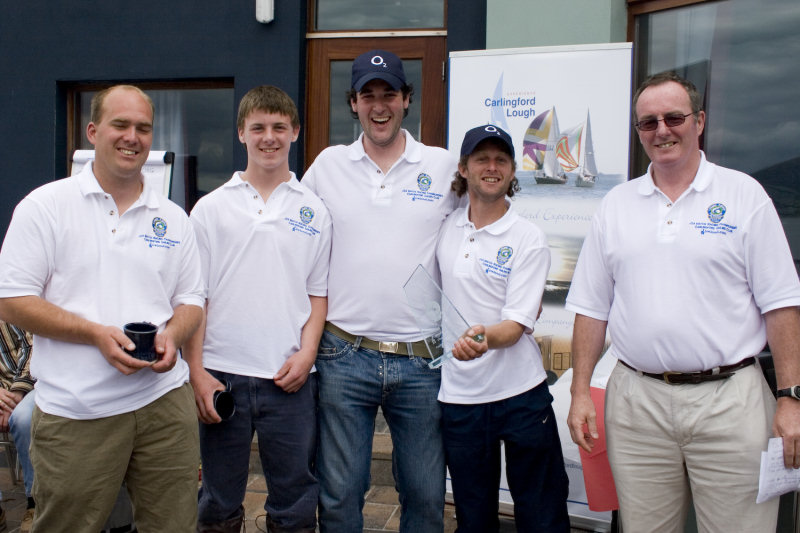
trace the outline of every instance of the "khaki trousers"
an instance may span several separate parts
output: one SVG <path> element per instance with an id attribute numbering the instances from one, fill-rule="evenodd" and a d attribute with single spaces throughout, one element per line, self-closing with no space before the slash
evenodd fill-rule
<path id="1" fill-rule="evenodd" d="M 122 482 L 126 482 L 133 506 L 135 522 L 140 533 L 194 533 L 196 527 L 199 454 L 198 425 L 191 386 L 187 383 L 173 390 L 146 406 L 128 413 L 92 420 L 75 420 L 47 414 L 36 408 L 33 414 L 31 456 L 34 472 L 34 497 L 37 504 L 33 531 L 37 533 L 96 533 L 101 530 L 113 506 Z"/>
<path id="2" fill-rule="evenodd" d="M 779 499 L 756 505 L 761 451 L 766 450 L 776 403 L 757 364 L 740 370 L 730 379 L 694 384 L 672 385 L 644 376 L 618 363 L 611 375 L 607 386 L 605 420 L 609 460 L 615 480 L 623 529 L 627 532 L 683 532 L 690 501 L 694 501 L 699 532 L 775 532 Z"/>

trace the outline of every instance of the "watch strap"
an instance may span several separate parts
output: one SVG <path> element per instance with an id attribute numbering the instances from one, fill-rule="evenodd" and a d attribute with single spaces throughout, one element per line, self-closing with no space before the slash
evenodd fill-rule
<path id="1" fill-rule="evenodd" d="M 796 385 L 791 387 L 783 389 L 778 390 L 776 396 L 777 398 L 784 397 L 791 397 L 797 400 L 800 400 L 800 385 Z"/>

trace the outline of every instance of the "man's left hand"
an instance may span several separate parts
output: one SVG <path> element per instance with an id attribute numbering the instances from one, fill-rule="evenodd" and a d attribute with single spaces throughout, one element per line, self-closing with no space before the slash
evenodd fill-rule
<path id="1" fill-rule="evenodd" d="M 773 432 L 776 437 L 782 437 L 783 441 L 784 455 L 784 463 L 787 468 L 800 468 L 800 401 L 790 398 L 779 398 L 777 404 L 777 409 L 773 421 Z"/>
<path id="2" fill-rule="evenodd" d="M 177 361 L 177 349 L 173 340 L 166 330 L 157 334 L 155 341 L 155 350 L 159 357 L 152 365 L 151 368 L 154 372 L 161 373 L 167 372 L 173 368 Z"/>
<path id="3" fill-rule="evenodd" d="M 308 378 L 311 369 L 315 361 L 316 356 L 316 352 L 305 353 L 299 350 L 289 358 L 274 376 L 274 381 L 276 385 L 288 393 L 292 393 L 296 392 L 304 385 Z"/>
<path id="4" fill-rule="evenodd" d="M 478 324 L 471 327 L 460 337 L 456 341 L 452 350 L 453 355 L 457 360 L 468 361 L 480 357 L 488 351 L 488 342 L 486 338 L 486 329 L 484 325 Z M 475 340 L 479 335 L 483 335 L 482 340 Z"/>

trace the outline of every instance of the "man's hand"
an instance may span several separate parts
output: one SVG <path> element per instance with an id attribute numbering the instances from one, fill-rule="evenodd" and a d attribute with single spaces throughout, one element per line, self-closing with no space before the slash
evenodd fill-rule
<path id="1" fill-rule="evenodd" d="M 158 333 L 155 339 L 155 349 L 158 359 L 153 363 L 151 368 L 154 372 L 161 373 L 171 370 L 175 365 L 177 361 L 177 348 L 171 336 L 169 334 L 167 329 L 162 332 Z"/>
<path id="2" fill-rule="evenodd" d="M 112 326 L 99 326 L 96 330 L 93 337 L 93 343 L 100 351 L 109 364 L 125 375 L 130 375 L 144 368 L 151 366 L 151 362 L 139 360 L 126 353 L 122 348 L 130 350 L 135 349 L 135 345 L 132 340 L 128 338 L 120 328 Z"/>
<path id="3" fill-rule="evenodd" d="M 23 395 L 18 392 L 13 392 L 0 388 L 0 431 L 6 432 L 9 431 L 9 426 L 8 422 L 13 410 L 22 399 Z"/>
<path id="4" fill-rule="evenodd" d="M 594 441 L 599 438 L 596 422 L 596 412 L 594 404 L 591 399 L 589 391 L 582 392 L 577 392 L 573 393 L 569 413 L 567 418 L 567 422 L 572 440 L 579 446 L 587 452 L 591 452 L 594 445 Z"/>
<path id="5" fill-rule="evenodd" d="M 22 399 L 23 395 L 18 392 L 12 392 L 6 389 L 0 388 L 0 411 L 6 413 L 10 414 L 17 405 Z"/>
<path id="6" fill-rule="evenodd" d="M 782 437 L 783 441 L 784 465 L 788 468 L 794 468 L 796 469 L 800 467 L 800 401 L 790 398 L 779 398 L 777 404 L 777 409 L 773 421 L 773 432 L 776 437 Z"/>
<path id="7" fill-rule="evenodd" d="M 10 430 L 9 421 L 11 414 L 10 412 L 2 411 L 0 414 L 0 431 L 7 432 Z"/>
<path id="8" fill-rule="evenodd" d="M 472 325 L 454 344 L 452 352 L 454 357 L 459 360 L 468 361 L 480 357 L 486 353 L 489 349 L 485 325 Z M 481 342 L 474 339 L 479 335 L 483 335 Z"/>
<path id="9" fill-rule="evenodd" d="M 292 393 L 296 392 L 304 385 L 308 378 L 311 369 L 316 359 L 316 353 L 308 351 L 304 352 L 301 350 L 289 357 L 285 363 L 274 376 L 274 381 L 276 385 L 288 393 Z"/>
<path id="10" fill-rule="evenodd" d="M 221 422 L 221 418 L 214 408 L 213 403 L 214 392 L 225 390 L 225 385 L 203 368 L 191 372 L 190 381 L 194 391 L 196 405 L 198 413 L 198 419 L 205 424 L 212 424 Z"/>

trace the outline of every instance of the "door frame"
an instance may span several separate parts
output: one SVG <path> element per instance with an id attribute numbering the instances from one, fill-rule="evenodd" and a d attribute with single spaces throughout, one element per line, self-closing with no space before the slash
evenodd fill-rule
<path id="1" fill-rule="evenodd" d="M 329 143 L 329 125 L 330 105 L 345 105 L 344 97 L 330 103 L 330 65 L 332 61 L 352 60 L 363 52 L 373 49 L 383 49 L 392 51 L 404 60 L 422 60 L 422 87 L 414 87 L 415 94 L 422 96 L 421 121 L 421 143 L 445 147 L 447 102 L 446 97 L 446 35 L 418 37 L 378 37 L 310 38 L 308 42 L 306 108 L 304 143 L 305 149 L 304 165 L 307 169 L 315 158 Z"/>

